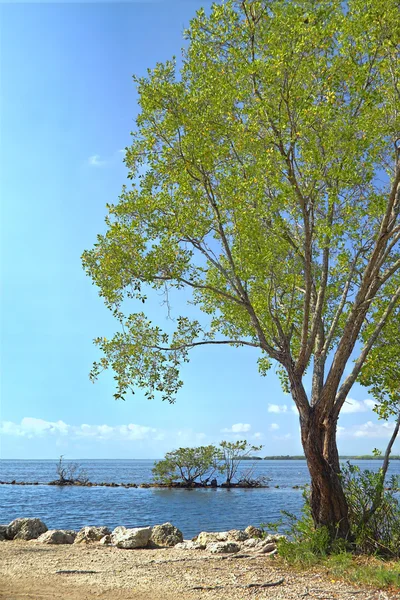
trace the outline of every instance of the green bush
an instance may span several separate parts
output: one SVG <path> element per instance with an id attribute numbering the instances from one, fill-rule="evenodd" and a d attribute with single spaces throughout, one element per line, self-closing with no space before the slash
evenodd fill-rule
<path id="1" fill-rule="evenodd" d="M 340 538 L 332 540 L 329 531 L 327 527 L 322 527 L 316 528 L 313 521 L 309 501 L 309 490 L 307 487 L 302 494 L 305 501 L 302 510 L 302 516 L 299 518 L 295 515 L 287 511 L 282 511 L 283 517 L 278 525 L 281 530 L 285 530 L 287 538 L 281 538 L 278 542 L 278 552 L 281 557 L 291 564 L 300 564 L 307 567 L 319 563 L 321 559 L 326 557 L 332 553 L 339 553 L 346 550 L 346 541 Z"/>
<path id="2" fill-rule="evenodd" d="M 400 502 L 397 493 L 399 486 L 399 478 L 393 475 L 385 484 L 381 469 L 377 472 L 362 469 L 348 462 L 342 469 L 342 482 L 348 504 L 350 524 L 356 550 L 361 553 L 368 554 L 375 554 L 387 557 L 400 558 Z"/>
<path id="3" fill-rule="evenodd" d="M 167 485 L 171 485 L 175 483 L 180 483 L 185 486 L 190 487 L 196 484 L 206 484 L 211 478 L 219 467 L 218 462 L 219 456 L 219 452 L 215 446 L 211 445 L 194 448 L 180 448 L 174 451 L 168 452 L 163 460 L 158 461 L 152 470 L 155 481 Z"/>

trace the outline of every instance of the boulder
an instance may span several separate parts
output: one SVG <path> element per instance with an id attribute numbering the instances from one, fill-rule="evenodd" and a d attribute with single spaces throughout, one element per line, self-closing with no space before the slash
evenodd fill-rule
<path id="1" fill-rule="evenodd" d="M 152 531 L 152 527 L 147 527 L 127 529 L 123 527 L 117 527 L 113 532 L 111 538 L 113 544 L 119 548 L 127 549 L 144 548 L 148 545 Z"/>
<path id="2" fill-rule="evenodd" d="M 255 538 L 251 538 L 247 540 L 246 539 L 243 543 L 243 546 L 246 548 L 254 548 L 258 546 L 260 540 L 259 540 Z"/>
<path id="3" fill-rule="evenodd" d="M 257 528 L 251 525 L 249 525 L 244 531 L 247 533 L 249 538 L 262 538 L 263 534 L 263 531 L 259 528 Z"/>
<path id="4" fill-rule="evenodd" d="M 69 530 L 49 530 L 38 537 L 37 541 L 40 543 L 47 544 L 73 544 L 75 539 L 77 535 L 75 531 Z"/>
<path id="5" fill-rule="evenodd" d="M 233 530 L 228 531 L 228 540 L 240 542 L 243 542 L 250 538 L 247 532 L 242 530 L 237 530 L 233 529 Z"/>
<path id="6" fill-rule="evenodd" d="M 118 526 L 112 531 L 111 536 L 112 541 L 114 544 L 114 537 L 120 535 L 121 535 L 127 531 L 127 528 L 123 526 Z"/>
<path id="7" fill-rule="evenodd" d="M 105 535 L 104 537 L 100 539 L 99 543 L 103 545 L 111 545 L 112 543 L 111 535 L 107 534 L 109 535 Z"/>
<path id="8" fill-rule="evenodd" d="M 8 538 L 6 538 L 6 534 L 8 526 L 9 525 L 0 525 L 0 541 L 4 541 Z"/>
<path id="9" fill-rule="evenodd" d="M 199 550 L 203 549 L 203 546 L 191 540 L 184 540 L 184 541 L 175 545 L 174 548 L 178 550 Z"/>
<path id="10" fill-rule="evenodd" d="M 207 548 L 211 553 L 215 554 L 219 554 L 234 553 L 238 552 L 241 548 L 240 544 L 230 541 L 224 541 L 218 542 L 208 544 Z"/>
<path id="11" fill-rule="evenodd" d="M 210 543 L 213 543 L 223 541 L 228 541 L 228 532 L 201 532 L 194 541 L 204 548 Z"/>
<path id="12" fill-rule="evenodd" d="M 287 536 L 283 534 L 269 534 L 271 535 L 267 535 L 262 541 L 265 543 L 269 543 L 273 542 L 276 543 L 281 539 L 287 539 Z"/>
<path id="13" fill-rule="evenodd" d="M 264 545 L 259 545 L 257 549 L 259 553 L 264 554 L 268 554 L 274 551 L 276 551 L 276 544 L 273 542 L 271 542 Z"/>
<path id="14" fill-rule="evenodd" d="M 92 526 L 88 526 L 81 529 L 78 533 L 75 539 L 75 543 L 84 543 L 97 542 L 101 540 L 105 536 L 111 533 L 109 529 L 105 526 L 99 527 Z"/>
<path id="15" fill-rule="evenodd" d="M 38 518 L 19 518 L 12 521 L 7 528 L 5 538 L 11 540 L 16 539 L 27 540 L 36 539 L 48 530 L 47 526 Z"/>
<path id="16" fill-rule="evenodd" d="M 161 525 L 155 525 L 152 529 L 150 540 L 150 545 L 157 547 L 172 547 L 179 543 L 183 542 L 183 535 L 181 531 L 170 523 L 168 522 Z"/>

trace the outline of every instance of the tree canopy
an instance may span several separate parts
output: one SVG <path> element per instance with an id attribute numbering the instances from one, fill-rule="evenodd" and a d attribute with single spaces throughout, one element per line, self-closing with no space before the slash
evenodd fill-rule
<path id="1" fill-rule="evenodd" d="M 189 487 L 196 483 L 206 484 L 219 468 L 218 461 L 220 457 L 218 449 L 212 445 L 193 448 L 180 448 L 176 450 L 168 452 L 163 459 L 157 462 L 152 470 L 155 481 L 167 484 L 171 484 L 178 480 Z"/>
<path id="2" fill-rule="evenodd" d="M 322 362 L 344 334 L 351 350 L 366 318 L 378 328 L 379 316 L 392 309 L 399 297 L 398 153 L 400 88 L 398 67 L 400 30 L 397 3 L 392 0 L 336 2 L 276 1 L 227 2 L 214 6 L 210 16 L 200 9 L 186 34 L 190 43 L 179 74 L 174 61 L 158 65 L 144 78 L 137 79 L 141 112 L 125 160 L 133 188 L 124 187 L 117 205 L 109 205 L 108 230 L 84 256 L 84 264 L 108 305 L 117 308 L 126 296 L 145 300 L 145 289 L 192 288 L 194 300 L 211 319 L 207 331 L 197 322 L 181 316 L 172 340 L 140 312 L 127 316 L 117 313 L 125 328 L 111 340 L 97 339 L 105 355 L 100 367 L 113 366 L 121 395 L 131 384 L 142 386 L 152 395 L 157 389 L 170 401 L 179 387 L 178 365 L 187 358 L 187 349 L 200 342 L 225 342 L 259 346 L 265 355 L 260 368 L 268 367 L 267 356 L 288 367 L 291 360 L 297 373 L 303 374 L 314 351 Z M 330 385 L 343 375 L 343 368 L 330 372 Z"/>

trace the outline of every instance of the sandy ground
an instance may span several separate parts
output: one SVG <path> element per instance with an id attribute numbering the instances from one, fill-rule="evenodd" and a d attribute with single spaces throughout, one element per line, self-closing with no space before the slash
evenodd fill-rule
<path id="1" fill-rule="evenodd" d="M 0 598 L 9 600 L 20 599 L 40 600 L 44 599 L 87 600 L 95 599 L 124 600 L 193 600 L 201 599 L 226 600 L 268 599 L 273 600 L 382 600 L 400 599 L 400 594 L 357 588 L 345 583 L 332 580 L 320 573 L 299 573 L 284 570 L 271 558 L 260 556 L 256 558 L 226 559 L 201 551 L 185 551 L 172 549 L 148 550 L 125 550 L 97 545 L 45 546 L 34 541 L 28 542 L 13 541 L 0 543 Z M 246 587 L 252 584 L 276 583 L 283 579 L 283 583 L 268 588 Z M 67 571 L 80 571 L 75 574 Z"/>

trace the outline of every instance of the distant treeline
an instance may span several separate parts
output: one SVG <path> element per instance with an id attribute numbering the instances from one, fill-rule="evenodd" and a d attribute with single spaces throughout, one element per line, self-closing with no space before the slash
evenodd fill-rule
<path id="1" fill-rule="evenodd" d="M 382 460 L 382 457 L 370 455 L 361 455 L 357 456 L 353 455 L 344 455 L 339 457 L 342 460 Z M 268 456 L 264 457 L 264 460 L 306 460 L 304 455 L 293 456 L 285 455 L 280 455 L 278 456 Z M 400 460 L 400 455 L 391 455 L 389 460 Z M 253 459 L 257 459 L 260 457 L 253 457 Z"/>

